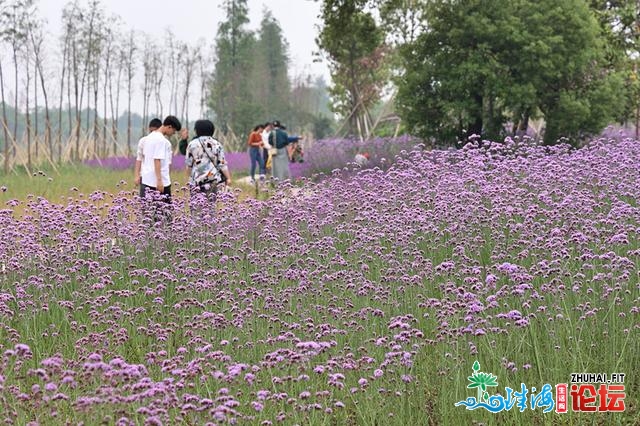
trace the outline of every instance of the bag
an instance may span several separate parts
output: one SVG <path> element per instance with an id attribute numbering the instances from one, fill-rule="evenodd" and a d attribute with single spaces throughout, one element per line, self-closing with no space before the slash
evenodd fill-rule
<path id="1" fill-rule="evenodd" d="M 272 167 L 272 161 L 273 155 L 269 152 L 267 160 L 265 166 L 266 169 L 270 170 Z"/>
<path id="2" fill-rule="evenodd" d="M 218 156 L 216 156 L 216 161 L 214 161 L 208 153 L 201 139 L 199 139 L 202 148 L 204 153 L 215 166 L 217 168 L 220 163 Z M 219 175 L 221 180 L 218 182 L 213 182 L 213 179 L 211 182 L 218 184 L 226 183 L 227 179 L 224 173 L 222 173 L 219 169 L 218 172 Z M 205 183 L 207 182 L 202 182 Z"/>

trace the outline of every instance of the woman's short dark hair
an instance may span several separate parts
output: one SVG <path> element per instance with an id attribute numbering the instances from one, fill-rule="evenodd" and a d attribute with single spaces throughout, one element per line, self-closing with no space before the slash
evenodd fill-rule
<path id="1" fill-rule="evenodd" d="M 255 126 L 253 130 L 255 132 L 259 130 L 260 129 L 266 127 L 262 124 L 259 124 Z"/>
<path id="2" fill-rule="evenodd" d="M 173 127 L 176 131 L 180 131 L 182 126 L 180 122 L 175 116 L 169 115 L 164 120 L 163 125 Z"/>
<path id="3" fill-rule="evenodd" d="M 197 137 L 204 136 L 213 136 L 215 131 L 215 127 L 212 121 L 205 119 L 195 121 L 194 127 Z"/>

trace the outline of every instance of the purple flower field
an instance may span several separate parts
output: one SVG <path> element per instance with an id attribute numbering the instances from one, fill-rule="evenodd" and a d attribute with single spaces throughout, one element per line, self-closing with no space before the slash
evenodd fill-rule
<path id="1" fill-rule="evenodd" d="M 366 168 L 379 167 L 386 168 L 402 150 L 409 151 L 420 142 L 411 136 L 403 136 L 398 138 L 378 138 L 367 141 L 336 139 L 327 139 L 316 141 L 311 148 L 305 150 L 304 163 L 290 163 L 291 174 L 293 178 L 308 177 L 324 173 L 330 173 L 334 170 L 354 165 L 355 154 L 366 152 L 370 154 L 370 161 Z M 113 170 L 133 170 L 136 158 L 130 157 L 108 157 L 110 158 L 88 160 L 83 163 L 91 167 L 100 167 Z M 248 174 L 250 169 L 249 153 L 245 152 L 226 153 L 226 159 L 232 173 Z M 174 155 L 172 162 L 172 170 L 184 170 L 184 155 Z"/>
<path id="2" fill-rule="evenodd" d="M 640 145 L 634 141 L 601 139 L 580 150 L 509 141 L 451 151 L 426 151 L 402 139 L 392 157 L 366 146 L 376 161 L 367 170 L 337 169 L 317 182 L 303 177 L 301 186 L 281 185 L 268 200 L 237 200 L 234 192 L 222 193 L 216 214 L 190 213 L 184 189 L 176 187 L 171 222 L 153 228 L 141 217 L 142 205 L 128 193 L 93 193 L 62 206 L 41 198 L 10 202 L 0 213 L 0 417 L 5 424 L 143 424 L 371 425 L 481 424 L 576 424 L 606 422 L 633 424 L 638 418 L 640 330 L 639 238 Z M 544 414 L 539 410 L 512 410 L 497 417 L 453 405 L 474 393 L 466 388 L 466 377 L 476 359 L 499 378 L 500 387 L 568 383 L 571 372 L 626 372 L 626 411 L 612 416 L 590 413 Z M 308 165 L 321 171 L 320 159 L 309 154 Z M 11 209 L 18 205 L 27 213 L 18 218 Z"/>

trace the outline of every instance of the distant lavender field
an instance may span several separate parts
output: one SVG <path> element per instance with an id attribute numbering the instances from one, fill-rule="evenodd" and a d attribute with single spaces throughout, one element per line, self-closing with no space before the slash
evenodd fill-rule
<path id="1" fill-rule="evenodd" d="M 409 151 L 421 142 L 420 140 L 409 136 L 402 136 L 397 138 L 377 138 L 363 142 L 358 140 L 348 139 L 328 139 L 316 141 L 311 147 L 305 150 L 303 163 L 290 163 L 290 169 L 293 178 L 308 177 L 321 173 L 327 174 L 337 169 L 355 166 L 354 162 L 355 154 L 367 152 L 370 156 L 369 164 L 365 167 L 379 167 L 388 168 L 400 153 Z M 104 159 L 95 159 L 86 161 L 85 164 L 94 167 L 102 167 L 114 170 L 133 170 L 135 159 L 131 157 L 112 157 Z M 232 152 L 225 155 L 232 173 L 248 173 L 250 169 L 250 160 L 247 152 Z M 184 155 L 174 155 L 172 162 L 172 167 L 175 171 L 184 169 Z"/>
<path id="2" fill-rule="evenodd" d="M 135 157 L 110 157 L 103 159 L 94 159 L 85 161 L 84 164 L 93 167 L 102 167 L 114 170 L 133 170 L 135 162 Z M 249 169 L 249 159 L 246 153 L 226 153 L 226 158 L 230 166 L 233 170 Z M 185 167 L 185 157 L 182 155 L 174 155 L 172 159 L 172 168 L 176 170 L 183 170 Z"/>

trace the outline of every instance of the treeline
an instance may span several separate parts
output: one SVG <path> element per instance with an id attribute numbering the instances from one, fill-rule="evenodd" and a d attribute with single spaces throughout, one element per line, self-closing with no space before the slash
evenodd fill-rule
<path id="1" fill-rule="evenodd" d="M 286 122 L 288 126 L 300 129 L 306 127 L 320 138 L 330 133 L 333 119 L 329 106 L 330 101 L 326 84 L 320 79 L 298 78 L 292 83 L 289 77 L 288 45 L 279 23 L 269 10 L 265 10 L 257 31 L 248 30 L 249 12 L 247 0 L 227 0 L 222 4 L 226 18 L 220 25 L 215 42 L 215 64 L 210 85 L 209 106 L 215 115 L 215 120 L 226 135 L 239 135 L 240 143 L 244 145 L 246 136 L 253 126 L 268 119 L 277 119 Z"/>
<path id="2" fill-rule="evenodd" d="M 634 1 L 562 0 L 323 0 L 322 5 L 323 25 L 317 41 L 329 63 L 334 84 L 331 89 L 335 110 L 348 120 L 349 133 L 367 136 L 377 126 L 374 110 L 388 104 L 401 119 L 406 131 L 441 143 L 454 144 L 474 134 L 491 140 L 526 133 L 532 120 L 544 123 L 544 142 L 551 145 L 561 139 L 576 143 L 602 130 L 608 123 L 634 121 L 637 129 L 640 121 L 640 86 L 638 82 L 638 61 L 640 57 L 640 4 Z"/>
<path id="3" fill-rule="evenodd" d="M 289 77 L 288 47 L 276 18 L 267 11 L 258 31 L 248 31 L 246 0 L 225 0 L 221 8 L 226 18 L 219 27 L 215 41 L 201 40 L 193 44 L 183 42 L 167 28 L 164 37 L 155 37 L 126 28 L 119 15 L 107 14 L 101 0 L 69 0 L 61 14 L 61 34 L 56 39 L 49 36 L 46 23 L 39 15 L 36 0 L 0 0 L 0 155 L 5 173 L 18 161 L 30 167 L 33 162 L 75 160 L 95 156 L 131 154 L 132 146 L 145 131 L 148 120 L 154 116 L 177 115 L 185 125 L 202 116 L 213 119 L 221 130 L 220 137 L 232 147 L 243 147 L 244 136 L 256 122 L 277 118 L 323 137 L 333 124 L 326 84 L 322 79 L 306 75 Z"/>

